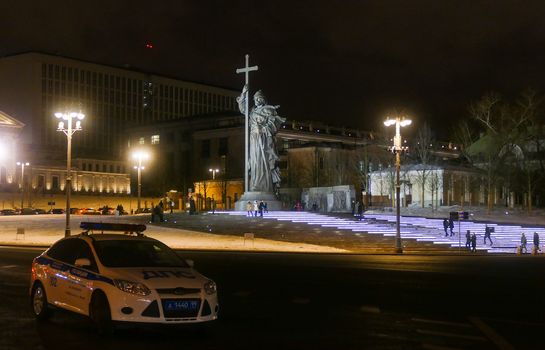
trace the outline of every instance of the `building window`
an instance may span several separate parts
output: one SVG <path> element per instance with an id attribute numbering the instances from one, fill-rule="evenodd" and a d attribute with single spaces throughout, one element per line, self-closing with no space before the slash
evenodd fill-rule
<path id="1" fill-rule="evenodd" d="M 219 156 L 223 156 L 228 155 L 228 138 L 226 137 L 219 139 L 219 143 L 218 154 Z"/>
<path id="2" fill-rule="evenodd" d="M 37 188 L 44 188 L 45 184 L 45 176 L 43 175 L 38 175 L 37 178 Z"/>
<path id="3" fill-rule="evenodd" d="M 139 143 L 141 145 L 145 144 L 145 138 L 144 137 L 140 137 L 139 140 L 138 144 Z"/>
<path id="4" fill-rule="evenodd" d="M 87 170 L 87 164 L 86 163 L 82 163 L 82 170 L 85 171 Z"/>
<path id="5" fill-rule="evenodd" d="M 210 156 L 210 140 L 202 140 L 201 147 L 201 156 L 204 158 L 209 158 Z"/>
<path id="6" fill-rule="evenodd" d="M 58 190 L 59 188 L 59 177 L 57 176 L 52 176 L 52 189 L 54 190 Z"/>
<path id="7" fill-rule="evenodd" d="M 160 142 L 160 135 L 152 135 L 151 138 L 151 144 L 154 145 L 159 144 Z"/>

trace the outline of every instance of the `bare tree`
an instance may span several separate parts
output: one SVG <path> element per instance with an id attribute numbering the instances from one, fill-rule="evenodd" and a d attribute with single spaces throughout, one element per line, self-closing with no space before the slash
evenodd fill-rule
<path id="1" fill-rule="evenodd" d="M 496 186 L 498 178 L 498 169 L 500 164 L 498 155 L 502 147 L 501 139 L 504 133 L 501 127 L 505 118 L 507 110 L 504 106 L 500 105 L 500 96 L 496 93 L 492 92 L 484 95 L 480 100 L 475 102 L 470 105 L 469 110 L 471 117 L 482 125 L 485 130 L 480 139 L 472 145 L 467 151 L 467 155 L 473 158 L 473 163 L 482 168 L 485 172 L 485 182 L 487 198 L 487 210 L 489 214 L 493 205 L 493 189 Z"/>
<path id="2" fill-rule="evenodd" d="M 438 209 L 439 203 L 439 188 L 441 187 L 442 183 L 442 179 L 443 178 L 438 175 L 438 171 L 439 170 L 436 169 L 432 170 L 428 177 L 429 177 L 428 182 L 428 188 L 431 194 L 432 200 L 432 211 Z"/>
<path id="3" fill-rule="evenodd" d="M 416 139 L 416 143 L 413 148 L 419 165 L 416 170 L 417 174 L 416 180 L 420 185 L 421 191 L 420 195 L 421 205 L 423 209 L 425 206 L 425 194 L 427 178 L 430 171 L 430 167 L 433 157 L 432 149 L 433 139 L 430 127 L 425 122 L 419 130 Z"/>

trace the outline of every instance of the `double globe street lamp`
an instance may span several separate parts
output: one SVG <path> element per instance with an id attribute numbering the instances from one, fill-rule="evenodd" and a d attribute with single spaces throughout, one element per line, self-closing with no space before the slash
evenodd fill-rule
<path id="1" fill-rule="evenodd" d="M 400 129 L 411 124 L 412 120 L 406 118 L 401 116 L 397 116 L 393 118 L 388 117 L 384 124 L 387 127 L 395 125 L 396 129 L 396 133 L 394 137 L 394 143 L 392 149 L 396 156 L 396 194 L 395 192 L 396 200 L 396 225 L 395 248 L 396 253 L 400 254 L 404 252 L 403 251 L 400 233 L 400 153 L 408 148 L 402 146 Z"/>
<path id="2" fill-rule="evenodd" d="M 210 168 L 209 171 L 210 172 L 212 173 L 212 178 L 214 181 L 215 177 L 216 173 L 217 173 L 221 170 L 217 169 L 214 169 Z"/>
<path id="3" fill-rule="evenodd" d="M 71 147 L 72 135 L 77 131 L 82 131 L 81 122 L 86 116 L 80 112 L 66 112 L 64 113 L 58 112 L 54 114 L 56 118 L 60 120 L 58 124 L 57 131 L 63 132 L 67 137 L 67 172 L 65 188 L 66 190 L 66 216 L 65 237 L 69 237 L 71 233 L 70 224 L 70 210 L 71 184 Z M 75 120 L 75 126 L 73 125 Z"/>
<path id="4" fill-rule="evenodd" d="M 141 210 L 141 172 L 144 168 L 143 164 L 142 166 L 143 161 L 148 159 L 150 155 L 146 152 L 141 150 L 137 151 L 132 154 L 133 159 L 137 161 L 137 165 L 133 166 L 135 167 L 133 168 L 137 170 L 137 193 L 138 197 L 137 202 L 137 212 L 138 214 Z"/>

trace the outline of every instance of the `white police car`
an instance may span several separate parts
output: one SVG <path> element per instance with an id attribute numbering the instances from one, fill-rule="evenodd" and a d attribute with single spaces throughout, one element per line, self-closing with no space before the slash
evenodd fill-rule
<path id="1" fill-rule="evenodd" d="M 79 235 L 61 239 L 34 260 L 32 264 L 30 290 L 31 308 L 36 318 L 40 320 L 46 319 L 55 307 L 64 309 L 89 316 L 102 334 L 111 332 L 115 322 L 134 322 L 167 324 L 200 323 L 217 319 L 219 307 L 215 282 L 203 276 L 193 269 L 193 263 L 180 258 L 174 251 L 159 241 L 141 235 L 146 225 L 95 223 L 83 223 L 81 225 L 85 232 Z M 121 231 L 127 234 L 114 234 L 88 233 L 98 231 Z"/>

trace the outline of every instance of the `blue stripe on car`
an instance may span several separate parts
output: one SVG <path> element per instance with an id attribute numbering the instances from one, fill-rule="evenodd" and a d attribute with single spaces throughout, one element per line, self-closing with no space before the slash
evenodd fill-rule
<path id="1" fill-rule="evenodd" d="M 43 265 L 50 266 L 55 269 L 63 272 L 70 271 L 71 274 L 76 275 L 81 278 L 94 281 L 99 281 L 107 283 L 114 285 L 113 280 L 102 275 L 87 271 L 82 269 L 76 268 L 68 264 L 54 260 L 45 256 L 41 256 L 36 259 L 37 264 Z"/>

